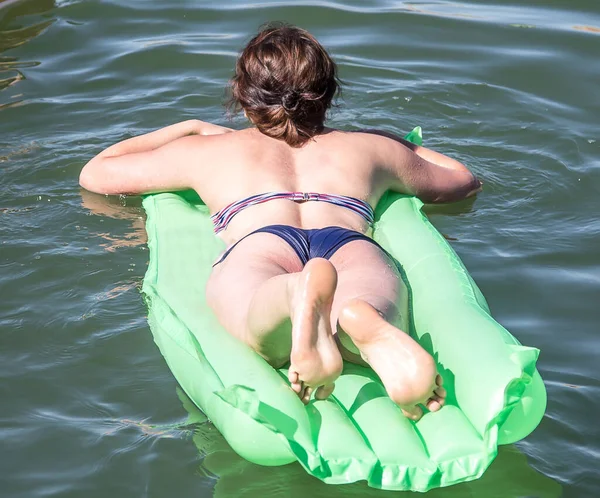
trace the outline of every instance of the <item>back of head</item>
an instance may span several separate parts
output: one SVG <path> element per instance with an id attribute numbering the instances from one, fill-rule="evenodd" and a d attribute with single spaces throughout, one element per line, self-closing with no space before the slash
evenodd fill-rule
<path id="1" fill-rule="evenodd" d="M 231 80 L 232 95 L 230 105 L 243 109 L 246 115 L 261 132 L 270 137 L 283 140 L 292 147 L 300 147 L 323 130 L 326 112 L 331 106 L 332 100 L 339 89 L 336 65 L 326 51 L 316 39 L 305 30 L 293 26 L 277 24 L 268 26 L 258 33 L 246 46 L 237 60 L 235 76 Z"/>

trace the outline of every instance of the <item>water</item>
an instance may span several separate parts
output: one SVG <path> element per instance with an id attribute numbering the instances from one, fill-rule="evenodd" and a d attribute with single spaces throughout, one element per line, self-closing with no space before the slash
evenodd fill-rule
<path id="1" fill-rule="evenodd" d="M 433 496 L 513 497 L 590 497 L 600 493 L 600 435 L 597 422 L 600 400 L 598 301 L 600 294 L 600 158 L 598 86 L 600 82 L 600 5 L 594 0 L 477 1 L 473 2 L 375 0 L 245 1 L 98 2 L 71 0 L 0 1 L 0 348 L 0 491 L 4 497 L 207 496 L 383 496 L 360 484 L 335 488 L 311 479 L 296 465 L 273 469 L 254 466 L 234 455 L 210 423 L 183 397 L 151 338 L 139 292 L 148 256 L 139 199 L 106 198 L 79 191 L 77 176 L 85 161 L 106 146 L 124 138 L 192 117 L 227 125 L 221 104 L 237 51 L 265 20 L 284 19 L 310 29 L 333 53 L 345 84 L 343 105 L 332 114 L 332 125 L 378 127 L 402 133 L 421 123 L 428 145 L 461 159 L 483 178 L 486 190 L 474 203 L 428 209 L 433 222 L 451 241 L 487 297 L 495 316 L 524 343 L 542 349 L 539 366 L 549 393 L 548 411 L 538 429 L 523 442 L 503 449 L 481 481 L 433 492 Z"/>

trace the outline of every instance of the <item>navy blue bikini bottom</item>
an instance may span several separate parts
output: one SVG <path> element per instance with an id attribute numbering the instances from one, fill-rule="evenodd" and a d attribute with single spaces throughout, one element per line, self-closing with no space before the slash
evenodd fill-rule
<path id="1" fill-rule="evenodd" d="M 349 242 L 356 240 L 365 240 L 375 245 L 387 254 L 373 239 L 359 232 L 344 228 L 335 226 L 326 227 L 321 229 L 301 229 L 285 225 L 269 225 L 254 231 L 244 237 L 228 248 L 218 260 L 212 265 L 214 266 L 222 262 L 236 246 L 240 242 L 245 238 L 256 233 L 270 233 L 276 235 L 288 243 L 296 253 L 304 266 L 311 258 L 324 258 L 329 259 L 336 251 Z"/>

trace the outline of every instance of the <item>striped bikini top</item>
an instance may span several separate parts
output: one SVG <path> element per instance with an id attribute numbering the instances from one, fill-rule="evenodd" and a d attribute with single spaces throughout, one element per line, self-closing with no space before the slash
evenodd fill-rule
<path id="1" fill-rule="evenodd" d="M 325 202 L 347 208 L 362 216 L 371 225 L 374 220 L 374 212 L 372 207 L 366 202 L 360 199 L 348 196 L 341 195 L 297 192 L 268 192 L 270 193 L 257 194 L 235 202 L 227 206 L 210 217 L 214 225 L 214 233 L 218 233 L 226 229 L 233 217 L 243 210 L 249 207 L 267 202 L 271 200 L 284 199 L 296 202 L 317 201 Z"/>

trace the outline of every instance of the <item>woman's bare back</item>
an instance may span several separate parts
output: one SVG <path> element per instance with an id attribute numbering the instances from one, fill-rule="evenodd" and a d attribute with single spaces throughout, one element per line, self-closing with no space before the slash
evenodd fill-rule
<path id="1" fill-rule="evenodd" d="M 194 188 L 214 213 L 232 203 L 251 195 L 275 191 L 295 191 L 345 195 L 364 200 L 374 207 L 385 191 L 390 189 L 403 193 L 416 195 L 426 202 L 443 202 L 459 200 L 480 190 L 481 184 L 464 165 L 446 156 L 423 147 L 414 146 L 393 135 L 376 131 L 354 132 L 327 129 L 300 148 L 292 147 L 281 141 L 269 137 L 252 128 L 235 131 L 194 120 L 175 124 L 152 133 L 126 140 L 107 149 L 91 160 L 82 171 L 79 182 L 88 190 L 106 194 L 138 194 Z M 366 221 L 358 215 L 343 208 L 322 202 L 295 203 L 285 200 L 276 200 L 249 208 L 234 218 L 228 229 L 219 234 L 230 244 L 259 227 L 274 223 L 309 228 L 337 225 L 365 233 L 368 228 Z"/>
<path id="2" fill-rule="evenodd" d="M 374 207 L 386 190 L 392 189 L 405 193 L 421 193 L 423 198 L 453 194 L 458 190 L 474 190 L 473 176 L 469 173 L 437 165 L 420 157 L 401 142 L 372 133 L 350 132 L 328 129 L 300 148 L 293 148 L 281 141 L 265 136 L 253 128 L 209 136 L 187 136 L 167 144 L 164 159 L 160 153 L 150 154 L 139 167 L 146 171 L 146 191 L 167 190 L 169 185 L 194 188 L 214 213 L 243 198 L 267 192 L 312 192 L 351 196 L 365 201 Z M 341 226 L 365 233 L 369 229 L 366 221 L 355 213 L 341 207 L 321 202 L 296 203 L 285 200 L 273 200 L 239 213 L 221 235 L 229 244 L 260 227 L 271 224 L 283 224 L 304 228 L 317 228 L 334 225 Z M 132 170 L 131 185 L 126 179 L 119 185 L 120 191 L 137 193 L 143 184 Z M 124 166 L 135 171 L 136 163 Z M 435 178 L 440 187 L 435 186 Z"/>
<path id="3" fill-rule="evenodd" d="M 332 130 L 318 137 L 301 148 L 292 148 L 280 141 L 267 137 L 252 129 L 249 129 L 213 138 L 215 154 L 200 154 L 204 161 L 209 161 L 211 174 L 207 175 L 204 165 L 198 164 L 194 187 L 213 213 L 236 201 L 250 196 L 267 192 L 311 192 L 349 196 L 364 200 L 374 206 L 389 184 L 375 157 L 372 142 L 382 138 L 356 133 L 350 133 Z M 368 228 L 366 221 L 358 215 L 344 208 L 322 202 L 311 202 L 299 203 L 286 200 L 273 200 L 239 213 L 223 234 L 228 241 L 236 240 L 262 226 L 272 224 L 282 224 L 304 228 L 319 228 L 332 225 L 341 226 L 365 233 Z M 201 137 L 197 143 L 198 148 L 205 146 Z"/>

